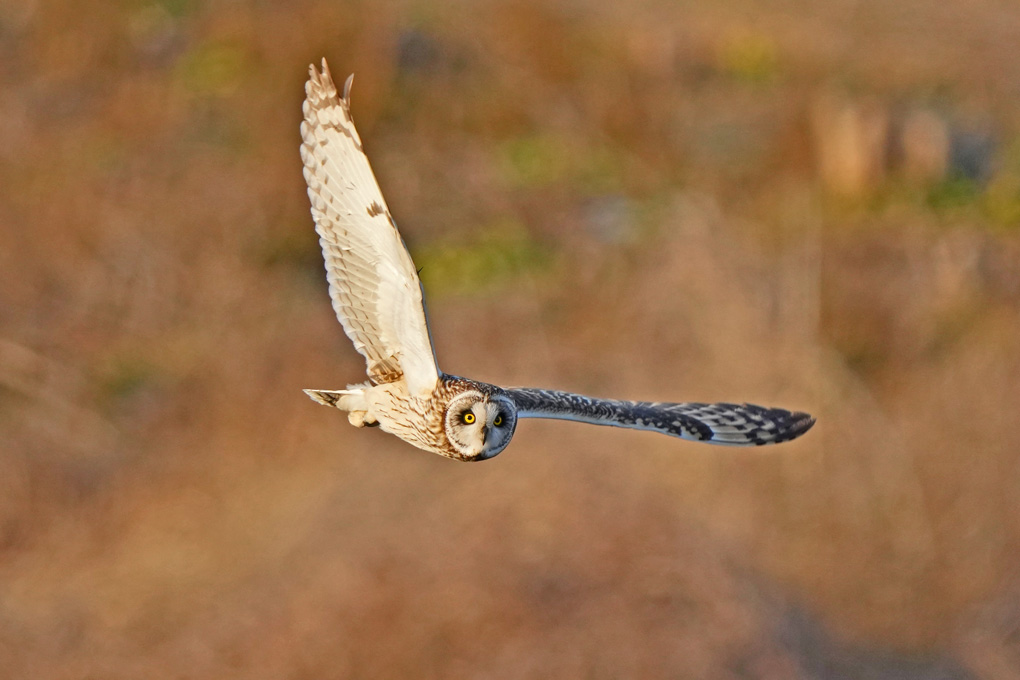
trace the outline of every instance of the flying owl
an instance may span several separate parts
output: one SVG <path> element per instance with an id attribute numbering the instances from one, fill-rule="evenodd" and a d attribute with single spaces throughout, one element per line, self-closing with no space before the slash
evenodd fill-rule
<path id="1" fill-rule="evenodd" d="M 437 367 L 419 277 L 377 183 L 350 114 L 351 75 L 340 98 L 324 59 L 321 72 L 311 65 L 303 111 L 301 155 L 313 216 L 323 254 L 333 308 L 348 337 L 367 362 L 368 381 L 342 390 L 304 390 L 316 402 L 345 411 L 353 426 L 376 426 L 417 447 L 459 461 L 477 461 L 492 458 L 508 447 L 520 418 L 549 418 L 652 431 L 690 440 L 727 445 L 762 445 L 787 441 L 804 434 L 815 422 L 809 414 L 747 404 L 663 403 L 598 399 L 560 391 L 526 388 L 506 388 L 446 374 Z"/>

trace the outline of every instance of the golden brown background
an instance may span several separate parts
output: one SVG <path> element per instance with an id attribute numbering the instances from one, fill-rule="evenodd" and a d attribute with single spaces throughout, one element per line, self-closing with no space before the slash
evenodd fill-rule
<path id="1" fill-rule="evenodd" d="M 134 0 L 77 3 L 34 0 L 0 3 L 0 670 L 3 678 L 1020 678 L 1020 8 L 1014 0 L 787 0 L 390 2 Z M 441 367 L 474 378 L 627 398 L 755 401 L 815 412 L 820 423 L 799 442 L 765 450 L 718 449 L 640 433 L 553 422 L 524 422 L 503 456 L 471 466 L 424 454 L 377 430 L 357 430 L 299 392 L 358 381 L 364 367 L 332 315 L 300 170 L 298 124 L 308 63 L 326 56 L 339 80 L 354 71 L 353 111 L 392 210 L 423 273 Z"/>

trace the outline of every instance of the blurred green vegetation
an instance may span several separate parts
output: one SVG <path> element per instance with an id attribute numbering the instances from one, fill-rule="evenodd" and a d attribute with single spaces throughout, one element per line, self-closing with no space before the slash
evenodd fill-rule
<path id="1" fill-rule="evenodd" d="M 758 84 L 766 84 L 778 78 L 781 72 L 778 48 L 774 40 L 767 35 L 745 32 L 739 33 L 724 41 L 720 47 L 718 58 L 720 67 L 723 72 L 741 81 Z"/>
<path id="2" fill-rule="evenodd" d="M 561 180 L 566 176 L 571 159 L 568 145 L 554 137 L 529 136 L 512 139 L 504 143 L 502 150 L 504 174 L 508 182 L 524 187 L 547 184 Z"/>
<path id="3" fill-rule="evenodd" d="M 242 80 L 250 71 L 251 67 L 245 46 L 234 41 L 215 41 L 195 47 L 183 55 L 176 68 L 176 76 L 182 87 L 195 94 L 209 96 L 227 96 L 235 93 L 243 84 Z"/>
<path id="4" fill-rule="evenodd" d="M 480 227 L 468 236 L 455 241 L 447 240 L 432 243 L 415 249 L 413 254 L 421 279 L 430 298 L 453 294 L 475 296 L 485 296 L 504 291 L 523 275 L 534 279 L 548 273 L 555 263 L 555 254 L 530 236 L 525 226 L 515 220 L 503 219 L 492 224 Z"/>
<path id="5" fill-rule="evenodd" d="M 567 139 L 548 135 L 533 135 L 514 138 L 503 143 L 500 148 L 501 156 L 499 165 L 503 178 L 510 186 L 518 188 L 540 187 L 551 184 L 562 183 L 585 192 L 598 193 L 620 190 L 624 184 L 620 174 L 625 171 L 626 163 L 621 150 L 607 144 L 591 144 L 578 148 Z"/>

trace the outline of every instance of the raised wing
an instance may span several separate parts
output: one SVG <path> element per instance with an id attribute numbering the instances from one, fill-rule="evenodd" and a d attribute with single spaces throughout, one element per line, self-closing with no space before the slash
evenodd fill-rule
<path id="1" fill-rule="evenodd" d="M 373 382 L 382 383 L 405 379 L 411 394 L 429 394 L 438 381 L 439 373 L 428 329 L 421 286 L 413 263 L 393 221 L 364 151 L 350 113 L 349 94 L 353 76 L 348 78 L 341 99 L 324 60 L 321 73 L 311 66 L 303 109 L 301 153 L 313 217 L 322 248 L 333 307 L 354 347 L 366 358 L 368 375 Z"/>
<path id="2" fill-rule="evenodd" d="M 546 418 L 579 421 L 593 424 L 653 431 L 690 440 L 724 445 L 749 446 L 779 443 L 791 440 L 805 433 L 813 426 L 815 419 L 808 414 L 748 404 L 660 403 L 597 399 L 565 392 L 530 388 L 512 388 L 507 390 L 518 408 L 518 418 Z"/>

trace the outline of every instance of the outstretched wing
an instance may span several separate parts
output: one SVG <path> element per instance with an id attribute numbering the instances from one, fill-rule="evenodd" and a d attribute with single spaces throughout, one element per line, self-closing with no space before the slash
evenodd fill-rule
<path id="1" fill-rule="evenodd" d="M 405 379 L 411 394 L 428 394 L 437 383 L 439 374 L 425 315 L 422 289 L 413 263 L 387 207 L 364 151 L 350 113 L 349 93 L 353 75 L 346 82 L 342 99 L 339 95 L 324 59 L 321 73 L 311 65 L 303 109 L 301 153 L 313 217 L 322 248 L 333 307 L 354 347 L 366 358 L 368 375 L 375 384 Z"/>
<path id="2" fill-rule="evenodd" d="M 808 414 L 748 404 L 660 403 L 597 399 L 565 392 L 530 388 L 512 388 L 507 390 L 518 408 L 518 418 L 547 418 L 578 421 L 595 424 L 653 431 L 685 439 L 723 445 L 748 446 L 771 444 L 789 441 L 803 434 L 813 426 L 815 419 Z"/>

